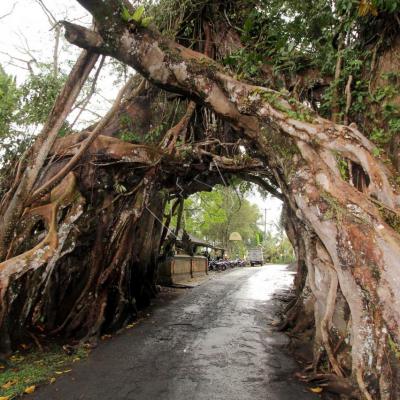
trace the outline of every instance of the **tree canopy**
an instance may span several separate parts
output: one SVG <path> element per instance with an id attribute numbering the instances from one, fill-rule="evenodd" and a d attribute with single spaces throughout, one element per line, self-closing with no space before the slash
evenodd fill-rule
<path id="1" fill-rule="evenodd" d="M 126 325 L 155 292 L 158 260 L 162 254 L 172 216 L 182 210 L 183 199 L 235 177 L 260 185 L 285 203 L 282 223 L 297 257 L 296 298 L 289 304 L 282 329 L 291 329 L 296 342 L 314 343 L 306 379 L 321 381 L 329 389 L 364 399 L 390 400 L 399 397 L 400 293 L 397 262 L 400 256 L 399 125 L 399 2 L 392 0 L 350 0 L 301 2 L 285 0 L 164 1 L 133 4 L 126 0 L 77 0 L 94 17 L 95 29 L 79 25 L 76 21 L 62 21 L 68 42 L 83 49 L 49 112 L 40 133 L 24 157 L 10 164 L 6 191 L 0 204 L 0 344 L 5 346 L 23 341 L 33 332 L 46 336 L 92 338 Z M 96 63 L 105 56 L 135 69 L 138 74 L 126 81 L 110 110 L 92 126 L 60 136 L 65 123 Z M 225 188 L 212 194 L 200 194 L 188 206 L 207 201 L 218 222 L 235 221 L 235 200 Z M 218 226 L 204 213 L 204 224 L 191 228 L 210 235 L 219 230 L 230 230 L 226 223 Z M 6 94 L 17 91 L 12 79 L 5 76 Z M 25 98 L 39 101 L 33 82 Z M 6 95 L 6 114 L 14 97 Z M 171 202 L 171 213 L 164 214 L 166 203 Z M 52 82 L 49 86 L 39 87 L 56 93 Z M 245 205 L 245 215 L 257 214 Z M 227 212 L 217 208 L 223 201 Z M 195 211 L 186 220 L 197 218 Z"/>

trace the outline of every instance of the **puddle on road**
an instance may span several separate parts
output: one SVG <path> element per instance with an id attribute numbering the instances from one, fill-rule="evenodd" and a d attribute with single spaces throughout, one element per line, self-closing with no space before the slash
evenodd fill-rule
<path id="1" fill-rule="evenodd" d="M 253 300 L 265 301 L 270 300 L 275 292 L 282 289 L 290 288 L 293 282 L 295 273 L 288 270 L 288 265 L 267 265 L 262 267 L 259 271 L 250 278 L 245 286 L 244 285 L 237 294 L 238 297 Z"/>

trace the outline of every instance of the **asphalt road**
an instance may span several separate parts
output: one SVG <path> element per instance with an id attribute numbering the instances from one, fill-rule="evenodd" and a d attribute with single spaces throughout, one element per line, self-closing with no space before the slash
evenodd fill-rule
<path id="1" fill-rule="evenodd" d="M 302 400 L 319 398 L 307 390 L 292 377 L 296 364 L 284 351 L 288 341 L 284 334 L 276 332 L 269 324 L 279 306 L 273 296 L 289 286 L 291 279 L 286 266 L 274 266 L 242 268 L 219 274 L 214 278 L 153 310 L 151 317 L 124 333 L 100 345 L 87 360 L 74 365 L 73 371 L 59 378 L 56 383 L 40 388 L 31 398 L 38 400 L 228 400 Z"/>

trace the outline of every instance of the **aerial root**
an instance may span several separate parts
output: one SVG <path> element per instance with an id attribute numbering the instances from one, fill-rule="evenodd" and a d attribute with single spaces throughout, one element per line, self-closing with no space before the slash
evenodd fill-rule
<path id="1" fill-rule="evenodd" d="M 326 305 L 326 310 L 323 318 L 321 322 L 321 332 L 323 344 L 328 356 L 329 361 L 335 373 L 340 377 L 344 377 L 344 374 L 339 364 L 336 359 L 334 352 L 332 349 L 329 339 L 329 331 L 331 324 L 332 318 L 335 308 L 338 286 L 338 279 L 337 274 L 333 268 L 329 268 L 331 278 L 327 300 Z"/>
<path id="2" fill-rule="evenodd" d="M 369 393 L 363 377 L 363 370 L 361 367 L 357 367 L 356 373 L 356 377 L 358 385 L 365 399 L 369 400 L 373 400 L 373 399 L 370 393 Z"/>

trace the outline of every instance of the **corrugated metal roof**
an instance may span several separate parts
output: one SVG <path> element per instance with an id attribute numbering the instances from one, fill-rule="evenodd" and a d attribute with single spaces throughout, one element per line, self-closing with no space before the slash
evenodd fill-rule
<path id="1" fill-rule="evenodd" d="M 224 248 L 220 246 L 216 246 L 187 232 L 186 233 L 188 234 L 190 241 L 194 244 L 198 246 L 202 246 L 212 248 L 218 250 L 225 250 Z M 182 241 L 182 239 L 183 229 L 179 230 L 177 237 L 178 241 Z M 168 236 L 170 236 L 171 233 L 169 232 Z"/>

